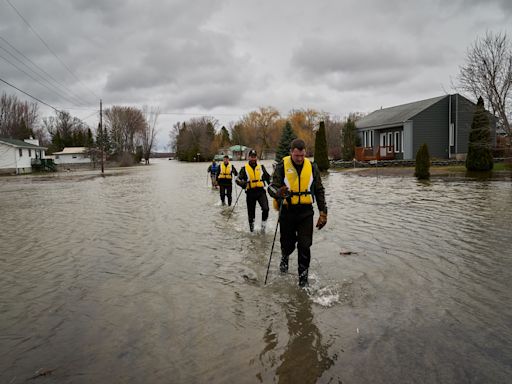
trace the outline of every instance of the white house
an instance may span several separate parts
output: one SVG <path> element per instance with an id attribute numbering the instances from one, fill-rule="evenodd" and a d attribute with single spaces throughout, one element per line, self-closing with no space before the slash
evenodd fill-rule
<path id="1" fill-rule="evenodd" d="M 54 159 L 55 164 L 91 164 L 91 159 L 89 155 L 88 151 L 86 147 L 65 147 L 62 151 L 53 153 Z"/>
<path id="2" fill-rule="evenodd" d="M 32 139 L 20 140 L 5 138 L 0 138 L 0 173 L 14 173 L 19 174 L 32 172 L 32 164 L 35 159 L 41 159 L 45 158 L 45 153 L 46 147 L 39 146 L 39 143 L 37 139 Z"/>

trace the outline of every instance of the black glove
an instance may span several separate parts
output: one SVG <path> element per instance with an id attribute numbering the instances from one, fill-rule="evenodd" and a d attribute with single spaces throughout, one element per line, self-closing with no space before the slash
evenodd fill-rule
<path id="1" fill-rule="evenodd" d="M 236 180 L 237 185 L 238 185 L 243 189 L 245 189 L 247 186 L 247 182 L 243 180 L 237 179 Z"/>

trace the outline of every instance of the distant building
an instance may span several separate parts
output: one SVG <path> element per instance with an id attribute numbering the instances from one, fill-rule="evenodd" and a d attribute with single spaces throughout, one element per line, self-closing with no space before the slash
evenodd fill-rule
<path id="1" fill-rule="evenodd" d="M 88 148 L 84 147 L 65 147 L 62 151 L 53 153 L 55 164 L 60 165 L 83 164 L 91 164 L 91 158 L 89 154 Z"/>
<path id="2" fill-rule="evenodd" d="M 356 148 L 356 159 L 364 161 L 390 159 L 414 160 L 420 146 L 426 142 L 431 157 L 443 159 L 450 158 L 464 159 L 468 149 L 469 134 L 476 104 L 458 94 L 451 94 L 383 109 L 377 110 L 355 122 L 363 146 Z M 496 120 L 493 115 L 489 114 L 491 129 L 491 135 L 494 146 L 496 139 Z"/>
<path id="3" fill-rule="evenodd" d="M 20 140 L 5 138 L 0 138 L 0 173 L 12 173 L 19 174 L 32 172 L 32 164 L 36 161 L 45 158 L 45 151 L 47 148 L 39 145 L 39 141 L 36 139 L 25 139 L 24 141 Z"/>

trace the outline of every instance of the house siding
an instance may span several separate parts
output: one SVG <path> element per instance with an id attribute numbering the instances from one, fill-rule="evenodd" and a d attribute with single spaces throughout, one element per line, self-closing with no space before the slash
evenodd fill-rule
<path id="1" fill-rule="evenodd" d="M 448 146 L 449 134 L 449 97 L 447 96 L 420 113 L 413 118 L 414 123 L 413 146 L 413 154 L 414 158 L 421 145 L 426 142 L 430 156 L 436 158 L 448 158 L 449 154 Z"/>

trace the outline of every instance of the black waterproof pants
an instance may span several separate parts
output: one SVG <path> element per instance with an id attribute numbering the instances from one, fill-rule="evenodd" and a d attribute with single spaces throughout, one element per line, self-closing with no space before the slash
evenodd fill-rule
<path id="1" fill-rule="evenodd" d="M 230 206 L 231 206 L 232 200 L 232 184 L 227 185 L 223 185 L 220 183 L 219 182 L 220 194 L 220 198 L 223 205 L 224 205 L 225 201 L 225 196 L 227 196 L 228 204 Z"/>
<path id="2" fill-rule="evenodd" d="M 258 202 L 262 210 L 262 221 L 267 221 L 269 214 L 269 207 L 266 192 L 264 188 L 254 188 L 246 191 L 246 199 L 248 215 L 249 223 L 253 223 L 255 219 L 256 202 Z"/>
<path id="3" fill-rule="evenodd" d="M 280 239 L 282 255 L 288 260 L 288 256 L 298 247 L 298 268 L 299 280 L 301 277 L 307 281 L 308 272 L 311 256 L 310 248 L 312 244 L 313 230 L 313 216 L 314 214 L 312 205 L 298 205 L 288 208 L 286 204 L 282 206 L 280 220 Z"/>

